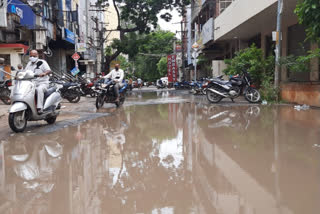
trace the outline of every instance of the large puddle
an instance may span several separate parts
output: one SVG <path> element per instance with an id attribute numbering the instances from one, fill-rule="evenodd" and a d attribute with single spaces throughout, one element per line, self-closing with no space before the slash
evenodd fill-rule
<path id="1" fill-rule="evenodd" d="M 241 106 L 227 107 L 186 103 L 130 106 L 120 109 L 109 109 L 110 116 L 90 121 L 76 127 L 69 127 L 55 133 L 41 136 L 37 135 L 16 135 L 0 143 L 0 213 L 11 214 L 25 213 L 78 214 L 122 213 L 179 214 L 197 213 L 220 214 L 302 214 L 319 213 L 320 207 L 320 124 L 320 111 L 314 110 L 297 112 L 291 107 L 281 107 L 273 108 L 254 106 Z"/>

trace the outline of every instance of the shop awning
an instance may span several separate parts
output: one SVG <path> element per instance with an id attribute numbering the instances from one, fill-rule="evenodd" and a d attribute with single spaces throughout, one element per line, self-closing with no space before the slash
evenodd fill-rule
<path id="1" fill-rule="evenodd" d="M 16 44 L 0 44 L 0 49 L 13 49 L 18 53 L 24 54 L 28 52 L 27 51 L 29 47 L 30 46 L 27 46 L 22 44 L 18 44 L 14 43 Z"/>

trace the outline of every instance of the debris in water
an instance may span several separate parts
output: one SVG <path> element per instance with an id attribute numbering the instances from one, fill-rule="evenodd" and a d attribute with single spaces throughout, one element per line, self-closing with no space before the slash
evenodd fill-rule
<path id="1" fill-rule="evenodd" d="M 298 111 L 305 110 L 309 110 L 310 108 L 311 107 L 305 104 L 304 105 L 300 106 L 302 105 L 298 105 L 294 106 L 294 109 Z"/>

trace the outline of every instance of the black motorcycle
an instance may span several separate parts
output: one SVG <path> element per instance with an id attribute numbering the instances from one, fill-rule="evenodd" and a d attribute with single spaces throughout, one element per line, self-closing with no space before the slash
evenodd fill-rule
<path id="1" fill-rule="evenodd" d="M 243 70 L 243 74 L 241 76 L 237 76 L 231 77 L 229 81 L 224 81 L 219 79 L 215 79 L 211 81 L 208 85 L 207 92 L 207 99 L 212 103 L 218 103 L 224 98 L 230 98 L 232 101 L 243 93 L 244 96 L 247 101 L 251 103 L 257 103 L 261 100 L 261 96 L 259 92 L 251 83 L 251 78 L 248 72 L 244 71 Z"/>
<path id="2" fill-rule="evenodd" d="M 116 102 L 117 97 L 116 96 L 114 91 L 114 87 L 116 83 L 116 82 L 112 80 L 109 80 L 105 83 L 107 84 L 96 84 L 96 90 L 97 94 L 96 103 L 96 108 L 99 109 L 102 107 L 103 107 L 104 103 L 112 103 L 116 104 L 117 107 L 121 106 L 125 101 L 126 92 L 128 87 L 128 85 L 125 81 L 123 82 L 124 86 L 120 88 L 119 92 L 120 96 L 120 101 L 118 102 Z"/>
<path id="3" fill-rule="evenodd" d="M 78 83 L 74 83 L 70 82 L 65 83 L 60 81 L 57 81 L 56 84 L 61 84 L 63 86 L 60 90 L 60 91 L 62 98 L 66 99 L 71 103 L 78 103 L 80 101 L 81 97 L 80 87 Z"/>
<path id="4" fill-rule="evenodd" d="M 7 105 L 10 105 L 11 104 L 10 95 L 11 93 L 9 87 L 12 86 L 12 81 L 10 80 L 5 80 L 7 81 L 0 82 L 0 97 L 1 101 Z"/>
<path id="5" fill-rule="evenodd" d="M 91 97 L 95 97 L 96 95 L 96 93 L 93 88 L 94 87 L 94 83 L 90 82 L 91 83 L 82 82 L 80 85 L 80 89 L 82 96 L 85 96 L 90 95 Z"/>

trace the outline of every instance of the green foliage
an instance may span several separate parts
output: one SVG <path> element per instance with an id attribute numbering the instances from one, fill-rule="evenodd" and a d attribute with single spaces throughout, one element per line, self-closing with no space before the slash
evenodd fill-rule
<path id="1" fill-rule="evenodd" d="M 311 72 L 310 67 L 310 63 L 312 59 L 320 57 L 320 50 L 318 47 L 318 49 L 311 51 L 306 52 L 308 53 L 307 55 L 297 56 L 291 55 L 286 57 L 282 57 L 280 61 L 280 63 L 282 66 L 286 66 L 291 72 Z"/>
<path id="2" fill-rule="evenodd" d="M 118 24 L 117 29 L 120 33 L 120 39 L 114 40 L 112 46 L 113 52 L 108 51 L 105 56 L 105 60 L 108 68 L 112 60 L 122 53 L 128 54 L 130 58 L 137 54 L 137 45 L 140 45 L 134 42 L 138 40 L 135 38 L 130 38 L 138 36 L 137 33 L 142 34 L 148 34 L 151 32 L 152 28 L 157 29 L 158 19 L 158 14 L 163 19 L 167 21 L 171 21 L 172 15 L 167 12 L 162 13 L 164 9 L 168 10 L 177 9 L 182 13 L 185 14 L 185 6 L 190 5 L 190 0 L 174 0 L 176 1 L 168 0 L 112 0 L 113 6 L 115 6 L 118 18 Z M 104 3 L 109 2 L 109 0 L 98 0 L 96 4 L 98 6 L 104 5 Z"/>
<path id="3" fill-rule="evenodd" d="M 165 76 L 167 73 L 167 57 L 162 57 L 157 64 L 157 70 L 160 75 L 161 76 Z"/>
<path id="4" fill-rule="evenodd" d="M 166 75 L 167 72 L 166 65 L 162 59 L 161 63 L 161 67 L 160 71 L 158 66 L 159 62 L 162 58 L 162 55 L 167 55 L 173 52 L 173 48 L 172 44 L 174 37 L 175 39 L 175 34 L 171 32 L 163 31 L 159 30 L 147 35 L 142 35 L 143 39 L 143 43 L 142 41 L 137 48 L 137 54 L 132 60 L 135 67 L 135 76 L 139 77 L 146 81 L 154 81 Z"/>
<path id="5" fill-rule="evenodd" d="M 223 71 L 227 75 L 233 75 L 240 74 L 244 71 L 248 71 L 255 82 L 259 84 L 261 83 L 264 76 L 264 75 L 268 76 L 272 76 L 274 71 L 274 57 L 270 57 L 266 60 L 264 59 L 262 50 L 257 48 L 254 44 L 249 48 L 245 49 L 238 52 L 236 52 L 236 56 L 232 59 L 228 59 L 224 62 L 229 66 Z"/>
<path id="6" fill-rule="evenodd" d="M 113 0 L 117 3 L 118 7 L 121 12 L 120 18 L 122 22 L 131 23 L 138 32 L 143 33 L 148 33 L 152 30 L 151 25 L 156 29 L 158 22 L 158 14 L 160 14 L 160 17 L 168 21 L 172 20 L 172 15 L 169 13 L 161 13 L 163 9 L 167 9 L 171 10 L 177 8 L 181 10 L 183 6 L 190 4 L 190 0 L 174 0 L 176 1 L 168 0 L 147 0 L 149 1 L 143 0 Z"/>
<path id="7" fill-rule="evenodd" d="M 271 102 L 278 101 L 279 99 L 279 89 L 275 88 L 274 85 L 273 80 L 273 76 L 269 76 L 265 75 L 264 76 L 262 79 L 261 87 L 259 91 L 260 91 L 262 100 L 265 100 L 269 102 L 269 103 Z"/>
<path id="8" fill-rule="evenodd" d="M 117 57 L 117 60 L 120 61 L 121 68 L 127 73 L 132 71 L 132 64 L 123 56 L 121 55 Z"/>
<path id="9" fill-rule="evenodd" d="M 306 26 L 306 30 L 307 38 L 308 39 L 312 41 L 320 41 L 320 1 L 318 0 L 299 0 L 299 1 L 296 7 L 295 12 L 297 14 L 299 21 L 299 23 L 305 26 Z"/>

